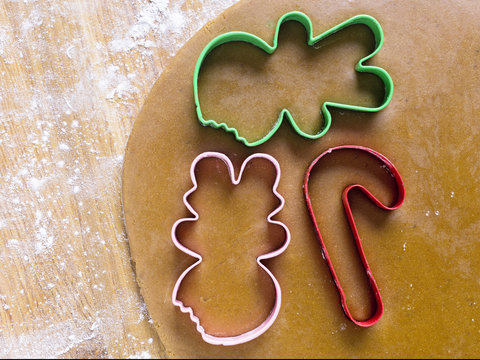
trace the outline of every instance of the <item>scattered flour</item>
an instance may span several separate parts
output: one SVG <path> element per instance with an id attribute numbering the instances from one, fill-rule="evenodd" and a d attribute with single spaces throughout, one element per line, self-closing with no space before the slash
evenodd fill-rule
<path id="1" fill-rule="evenodd" d="M 152 358 L 151 354 L 147 351 L 142 351 L 141 353 L 133 354 L 135 355 L 131 355 L 127 358 L 132 359 L 152 359 Z"/>
<path id="2" fill-rule="evenodd" d="M 3 90 L 0 96 L 0 155 L 6 159 L 9 167 L 0 166 L 0 271 L 20 267 L 24 270 L 24 278 L 0 282 L 0 315 L 6 319 L 15 312 L 23 313 L 23 322 L 0 323 L 0 357 L 52 358 L 59 357 L 83 344 L 124 344 L 117 357 L 152 358 L 149 347 L 153 342 L 153 338 L 139 339 L 124 333 L 125 325 L 132 326 L 144 320 L 150 321 L 144 304 L 135 290 L 115 289 L 118 298 L 112 300 L 105 290 L 110 275 L 101 265 L 111 256 L 112 243 L 127 243 L 119 210 L 110 204 L 119 205 L 122 161 L 127 138 L 140 107 L 163 67 L 157 55 L 166 52 L 171 56 L 202 26 L 238 0 L 114 0 L 97 2 L 50 0 L 6 0 L 8 22 L 0 23 L 0 84 Z M 97 20 L 102 8 L 112 16 L 102 18 L 102 35 L 107 39 L 88 48 L 82 36 L 92 29 L 88 19 Z M 14 66 L 29 70 L 36 66 L 44 69 L 44 76 L 40 79 L 31 75 L 24 79 L 12 79 L 15 75 Z M 51 36 L 54 26 L 69 30 L 57 38 L 53 49 Z M 125 245 L 121 261 L 125 269 L 131 269 L 128 249 Z M 29 124 L 26 134 L 13 131 L 18 124 Z M 96 301 L 89 305 L 82 300 L 87 292 Z M 126 3 L 135 16 L 119 11 Z M 122 309 L 131 309 L 136 315 L 132 320 Z M 93 206 L 98 215 L 93 221 L 90 215 Z M 33 288 L 41 290 L 41 296 L 31 294 Z M 116 238 L 109 238 L 113 225 Z M 195 10 L 194 4 L 201 4 L 202 11 Z M 99 73 L 99 64 L 109 64 Z M 62 281 L 67 281 L 69 286 L 57 286 Z M 31 84 L 27 86 L 16 86 L 16 82 Z M 34 296 L 32 301 L 18 301 Z M 112 151 L 105 153 L 106 143 Z M 111 314 L 123 314 L 115 319 Z M 75 208 L 75 213 L 65 210 Z"/>
<path id="3" fill-rule="evenodd" d="M 137 21 L 124 35 L 115 37 L 109 44 L 109 48 L 114 52 L 125 52 L 134 49 L 138 49 L 146 54 L 150 54 L 149 48 L 160 47 L 168 51 L 171 55 L 195 32 L 208 20 L 221 9 L 236 2 L 235 0 L 221 1 L 203 1 L 203 12 L 199 14 L 198 10 L 188 8 L 184 2 L 177 2 L 172 4 L 167 0 L 152 0 L 145 4 L 136 17 Z M 190 21 L 195 18 L 200 19 L 200 21 Z M 150 35 L 153 35 L 152 40 L 148 40 Z"/>
<path id="4" fill-rule="evenodd" d="M 92 324 L 86 321 L 75 321 L 73 320 L 49 325 L 41 329 L 30 332 L 25 332 L 17 336 L 0 336 L 0 357 L 5 358 L 56 358 L 67 352 L 81 342 L 87 341 L 99 335 L 98 329 L 92 328 Z"/>

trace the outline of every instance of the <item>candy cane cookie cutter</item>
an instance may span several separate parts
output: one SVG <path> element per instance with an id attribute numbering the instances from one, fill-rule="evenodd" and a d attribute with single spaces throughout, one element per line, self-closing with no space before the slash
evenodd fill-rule
<path id="1" fill-rule="evenodd" d="M 358 189 L 364 193 L 372 202 L 380 208 L 386 210 L 394 210 L 399 208 L 403 203 L 405 196 L 405 190 L 402 178 L 392 162 L 383 155 L 367 147 L 352 145 L 345 145 L 328 149 L 320 155 L 311 163 L 306 172 L 304 180 L 304 194 L 309 215 L 313 223 L 316 236 L 320 243 L 322 250 L 323 257 L 327 263 L 335 285 L 339 294 L 341 305 L 346 316 L 357 325 L 367 327 L 375 324 L 381 318 L 384 308 L 383 302 L 377 285 L 365 255 L 361 241 L 353 216 L 348 197 L 350 191 L 354 189 Z M 353 317 L 348 307 L 345 293 L 341 285 L 327 250 L 319 229 L 312 205 L 309 193 L 309 185 L 310 175 L 313 169 L 320 159 L 333 152 L 339 151 L 345 149 L 356 150 L 366 152 L 381 161 L 384 168 L 394 179 L 396 186 L 397 196 L 392 205 L 386 205 L 381 202 L 368 190 L 363 185 L 357 184 L 349 185 L 343 190 L 342 199 L 347 219 L 354 238 L 358 253 L 361 259 L 363 267 L 368 279 L 370 287 L 374 294 L 376 303 L 376 309 L 374 314 L 369 318 L 365 320 L 358 320 Z"/>
<path id="2" fill-rule="evenodd" d="M 171 232 L 171 237 L 174 244 L 181 251 L 197 259 L 197 261 L 183 272 L 178 279 L 174 287 L 172 294 L 172 301 L 173 305 L 178 306 L 183 313 L 188 313 L 192 321 L 196 324 L 196 328 L 205 342 L 215 345 L 235 345 L 247 342 L 256 338 L 265 332 L 271 327 L 278 315 L 281 305 L 281 288 L 279 282 L 272 273 L 261 261 L 272 258 L 277 256 L 284 252 L 290 243 L 290 232 L 287 226 L 281 222 L 272 219 L 284 206 L 285 200 L 277 191 L 281 173 L 279 164 L 276 159 L 267 154 L 259 153 L 254 154 L 248 157 L 243 163 L 237 178 L 235 178 L 234 167 L 231 161 L 226 155 L 216 152 L 206 152 L 197 156 L 192 163 L 190 170 L 190 174 L 193 185 L 193 187 L 184 194 L 183 201 L 188 210 L 195 217 L 191 218 L 182 218 L 176 221 L 172 227 Z M 274 165 L 276 172 L 276 177 L 272 190 L 274 194 L 278 199 L 280 203 L 266 218 L 269 223 L 279 225 L 284 229 L 285 235 L 285 240 L 281 247 L 275 250 L 257 257 L 256 262 L 268 275 L 271 279 L 275 288 L 275 300 L 271 311 L 267 318 L 257 327 L 240 335 L 220 337 L 207 333 L 202 326 L 199 318 L 194 314 L 194 310 L 190 307 L 184 305 L 182 301 L 178 299 L 178 292 L 183 280 L 188 273 L 202 262 L 202 256 L 181 244 L 177 237 L 176 232 L 179 225 L 185 222 L 194 222 L 199 219 L 199 215 L 188 201 L 188 197 L 198 188 L 195 172 L 196 166 L 198 162 L 206 158 L 216 158 L 222 160 L 227 166 L 230 178 L 233 185 L 238 185 L 242 179 L 242 175 L 248 163 L 255 159 L 265 159 L 269 161 Z"/>
<path id="3" fill-rule="evenodd" d="M 286 117 L 294 130 L 301 136 L 310 139 L 317 139 L 323 136 L 329 130 L 332 121 L 331 108 L 365 112 L 377 112 L 385 108 L 389 103 L 393 95 L 393 82 L 388 72 L 380 67 L 365 65 L 367 61 L 377 54 L 383 45 L 384 39 L 383 31 L 378 21 L 369 15 L 357 15 L 337 25 L 317 36 L 313 36 L 313 26 L 309 17 L 302 12 L 294 11 L 285 14 L 278 20 L 274 36 L 273 45 L 269 44 L 262 39 L 250 33 L 239 31 L 225 33 L 218 36 L 208 43 L 201 53 L 195 66 L 193 79 L 194 99 L 199 122 L 203 125 L 223 130 L 234 135 L 236 140 L 249 147 L 257 146 L 269 140 L 278 129 Z M 280 26 L 287 21 L 295 21 L 301 23 L 307 31 L 307 42 L 309 46 L 315 46 L 318 42 L 339 31 L 355 24 L 364 24 L 372 31 L 375 41 L 375 48 L 370 54 L 360 59 L 355 66 L 355 70 L 360 73 L 368 73 L 378 76 L 384 84 L 384 97 L 381 104 L 375 107 L 360 106 L 326 101 L 321 106 L 321 112 L 323 116 L 323 128 L 315 134 L 310 134 L 303 131 L 297 124 L 289 110 L 285 108 L 281 110 L 276 122 L 266 135 L 256 141 L 250 141 L 240 135 L 237 129 L 229 126 L 224 122 L 211 119 L 205 119 L 201 106 L 198 87 L 199 75 L 202 66 L 208 54 L 220 45 L 230 42 L 244 42 L 256 46 L 270 55 L 277 50 Z"/>

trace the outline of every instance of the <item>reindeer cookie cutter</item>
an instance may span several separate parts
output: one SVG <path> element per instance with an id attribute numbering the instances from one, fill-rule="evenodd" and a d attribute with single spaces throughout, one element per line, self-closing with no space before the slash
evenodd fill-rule
<path id="1" fill-rule="evenodd" d="M 381 68 L 376 66 L 364 65 L 367 61 L 377 54 L 383 45 L 384 39 L 383 31 L 378 21 L 369 15 L 357 15 L 337 25 L 317 36 L 313 36 L 313 26 L 309 17 L 302 12 L 294 11 L 285 14 L 278 20 L 274 36 L 273 45 L 269 44 L 262 39 L 250 33 L 239 31 L 225 33 L 218 36 L 208 43 L 199 56 L 194 71 L 193 80 L 194 98 L 197 116 L 202 125 L 220 129 L 233 134 L 236 140 L 249 147 L 257 146 L 269 140 L 278 129 L 286 117 L 293 128 L 300 136 L 311 139 L 317 139 L 323 136 L 329 130 L 332 120 L 332 116 L 329 108 L 366 112 L 377 112 L 385 108 L 389 103 L 393 95 L 393 82 L 388 72 Z M 299 127 L 288 109 L 281 110 L 275 124 L 267 134 L 258 140 L 250 141 L 240 135 L 237 129 L 229 126 L 224 122 L 211 119 L 205 119 L 202 111 L 198 89 L 199 73 L 206 58 L 216 47 L 229 42 L 243 42 L 251 44 L 271 55 L 277 49 L 280 26 L 287 21 L 296 21 L 302 24 L 307 32 L 307 42 L 309 46 L 313 46 L 320 41 L 341 30 L 356 24 L 366 25 L 373 33 L 375 41 L 375 48 L 370 54 L 359 60 L 355 67 L 356 72 L 374 74 L 380 78 L 384 85 L 385 93 L 381 105 L 374 107 L 360 106 L 326 101 L 321 106 L 321 112 L 323 116 L 323 128 L 315 134 L 306 133 Z"/>
<path id="2" fill-rule="evenodd" d="M 190 170 L 190 174 L 193 185 L 193 187 L 184 194 L 183 201 L 188 210 L 195 217 L 191 218 L 182 218 L 176 221 L 172 227 L 171 232 L 171 237 L 174 244 L 181 251 L 197 259 L 195 263 L 186 269 L 180 276 L 176 282 L 172 294 L 172 301 L 173 305 L 178 306 L 182 312 L 189 314 L 192 321 L 196 324 L 196 328 L 205 342 L 215 345 L 237 345 L 255 339 L 266 331 L 271 327 L 278 315 L 281 305 L 281 288 L 279 282 L 272 273 L 261 261 L 272 258 L 277 256 L 284 252 L 290 243 L 290 232 L 287 226 L 281 222 L 272 219 L 283 207 L 285 202 L 284 198 L 278 193 L 277 189 L 280 179 L 280 167 L 276 159 L 267 154 L 257 153 L 250 156 L 243 162 L 238 177 L 235 178 L 234 167 L 231 161 L 226 155 L 216 152 L 206 152 L 197 156 L 192 163 Z M 221 337 L 207 333 L 202 326 L 199 318 L 194 314 L 194 310 L 190 307 L 184 305 L 182 301 L 178 299 L 178 292 L 183 280 L 188 273 L 202 262 L 202 256 L 181 244 L 177 237 L 176 232 L 179 225 L 185 222 L 194 222 L 199 219 L 199 215 L 188 201 L 188 197 L 198 188 L 195 172 L 195 169 L 198 162 L 206 158 L 216 158 L 222 160 L 227 166 L 230 178 L 233 185 L 238 185 L 242 178 L 243 173 L 248 163 L 253 160 L 261 158 L 270 161 L 274 166 L 276 171 L 276 175 L 272 190 L 274 194 L 280 203 L 266 218 L 269 223 L 278 225 L 283 228 L 285 235 L 285 240 L 280 248 L 257 257 L 256 262 L 268 275 L 271 279 L 275 288 L 275 301 L 270 313 L 266 319 L 257 327 L 247 332 L 238 335 Z"/>

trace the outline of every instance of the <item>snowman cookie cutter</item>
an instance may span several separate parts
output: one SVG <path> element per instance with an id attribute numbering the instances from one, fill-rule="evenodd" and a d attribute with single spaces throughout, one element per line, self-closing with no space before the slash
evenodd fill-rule
<path id="1" fill-rule="evenodd" d="M 236 178 L 234 172 L 234 167 L 230 159 L 224 154 L 216 152 L 204 152 L 197 156 L 192 163 L 190 170 L 190 174 L 193 185 L 193 187 L 184 194 L 183 201 L 188 210 L 194 217 L 178 219 L 171 228 L 171 237 L 174 244 L 181 251 L 197 259 L 195 263 L 186 269 L 179 277 L 174 286 L 172 294 L 172 301 L 173 305 L 178 306 L 183 313 L 188 313 L 192 321 L 196 324 L 196 328 L 205 342 L 215 345 L 235 345 L 247 342 L 256 338 L 265 332 L 271 327 L 278 315 L 281 305 L 281 288 L 279 282 L 272 273 L 261 261 L 272 258 L 277 256 L 284 252 L 290 243 L 290 232 L 287 226 L 281 222 L 272 219 L 283 207 L 285 202 L 284 198 L 278 193 L 277 189 L 280 179 L 280 167 L 276 159 L 267 154 L 257 153 L 250 156 L 244 161 Z M 275 288 L 275 299 L 274 304 L 267 318 L 257 327 L 247 332 L 233 336 L 216 336 L 208 333 L 203 327 L 200 320 L 195 314 L 192 308 L 184 305 L 182 301 L 178 299 L 178 292 L 183 280 L 191 270 L 199 265 L 202 261 L 202 256 L 186 247 L 178 240 L 176 232 L 179 225 L 185 222 L 194 222 L 199 219 L 199 215 L 188 201 L 188 197 L 198 188 L 195 172 L 196 166 L 198 162 L 206 158 L 216 158 L 222 160 L 227 166 L 231 182 L 235 185 L 239 184 L 242 178 L 243 173 L 248 163 L 253 160 L 261 158 L 270 161 L 275 167 L 276 175 L 272 190 L 275 196 L 280 203 L 266 218 L 269 223 L 278 225 L 283 228 L 285 235 L 285 240 L 280 248 L 257 257 L 256 262 L 268 275 L 271 279 Z"/>

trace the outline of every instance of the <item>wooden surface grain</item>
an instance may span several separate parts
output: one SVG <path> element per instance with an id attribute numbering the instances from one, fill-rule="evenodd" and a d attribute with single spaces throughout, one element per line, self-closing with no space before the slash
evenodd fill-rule
<path id="1" fill-rule="evenodd" d="M 0 357 L 123 357 L 163 357 L 163 352 L 136 284 L 123 223 L 120 194 L 121 170 L 126 142 L 134 121 L 151 87 L 175 51 L 204 24 L 236 1 L 190 0 L 181 1 L 143 0 L 118 1 L 1 0 L 0 8 Z"/>

